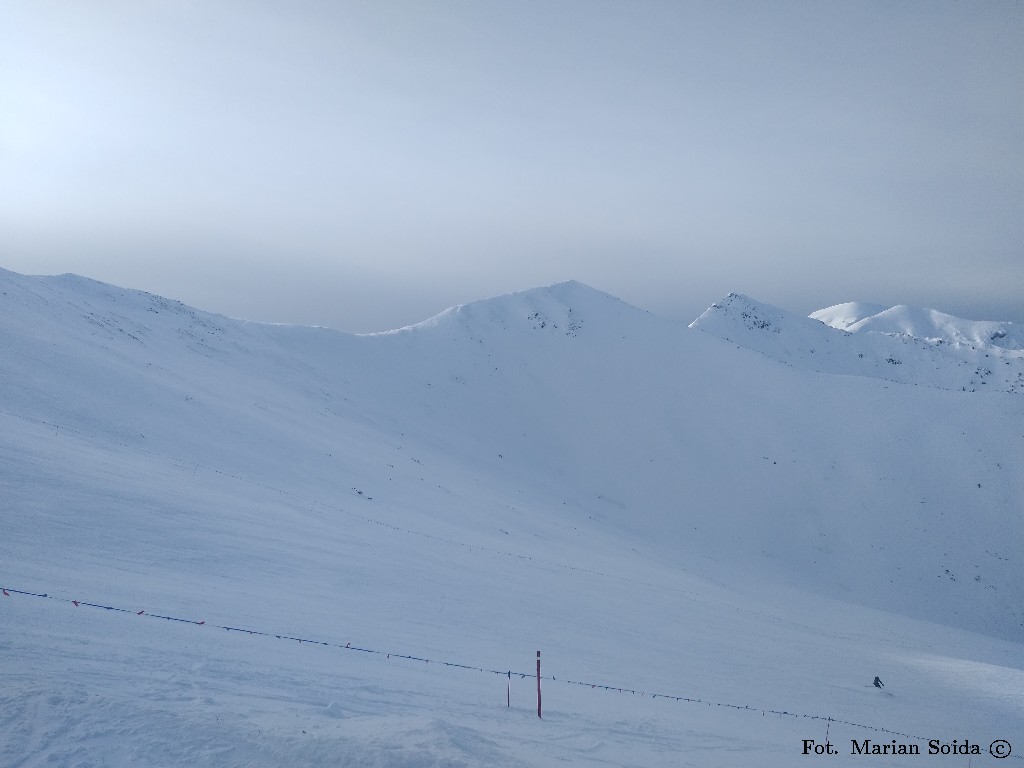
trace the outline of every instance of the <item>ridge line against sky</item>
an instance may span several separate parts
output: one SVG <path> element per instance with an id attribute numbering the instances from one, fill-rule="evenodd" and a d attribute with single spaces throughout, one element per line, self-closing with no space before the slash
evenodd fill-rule
<path id="1" fill-rule="evenodd" d="M 897 4 L 585 2 L 332 4 L 309 0 L 283 5 L 267 2 L 73 2 L 14 0 L 0 13 L 0 266 L 30 274 L 70 272 L 171 297 L 206 310 L 254 320 L 321 325 L 354 332 L 387 330 L 420 321 L 456 304 L 573 278 L 665 317 L 688 321 L 732 290 L 800 314 L 847 301 L 926 306 L 963 318 L 1024 322 L 1019 290 L 1024 284 L 1024 90 L 1024 4 L 1014 2 Z"/>

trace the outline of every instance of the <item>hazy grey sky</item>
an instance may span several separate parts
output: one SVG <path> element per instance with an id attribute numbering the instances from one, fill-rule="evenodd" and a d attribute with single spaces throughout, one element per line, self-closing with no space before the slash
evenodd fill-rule
<path id="1" fill-rule="evenodd" d="M 5 0 L 0 6 L 0 266 L 29 274 L 72 272 L 177 298 L 203 308 L 252 319 L 327 325 L 350 331 L 379 330 L 418 321 L 452 304 L 567 279 L 577 279 L 662 315 L 688 319 L 733 289 L 801 313 L 846 300 L 926 305 L 965 316 L 1024 320 L 1024 2 L 1001 2 L 617 2 L 550 0 L 544 2 L 157 0 Z"/>

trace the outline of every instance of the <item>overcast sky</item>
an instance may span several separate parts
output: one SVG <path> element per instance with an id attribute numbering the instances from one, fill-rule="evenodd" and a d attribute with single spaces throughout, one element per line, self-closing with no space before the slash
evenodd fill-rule
<path id="1" fill-rule="evenodd" d="M 802 313 L 847 300 L 923 305 L 974 318 L 1024 320 L 1024 2 L 991 0 L 963 2 L 602 2 L 598 0 L 527 2 L 241 0 L 93 1 L 6 0 L 0 4 L 0 266 L 32 275 L 70 272 L 170 296 L 209 310 L 251 319 L 324 325 L 361 333 L 419 321 L 453 304 L 568 279 L 579 280 L 664 316 L 689 320 L 731 290 Z"/>

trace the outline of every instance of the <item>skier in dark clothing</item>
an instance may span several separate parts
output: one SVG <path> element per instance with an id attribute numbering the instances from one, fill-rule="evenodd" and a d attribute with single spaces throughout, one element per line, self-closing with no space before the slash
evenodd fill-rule
<path id="1" fill-rule="evenodd" d="M 878 676 L 875 676 L 873 683 L 874 686 L 878 688 L 882 688 L 884 685 Z"/>

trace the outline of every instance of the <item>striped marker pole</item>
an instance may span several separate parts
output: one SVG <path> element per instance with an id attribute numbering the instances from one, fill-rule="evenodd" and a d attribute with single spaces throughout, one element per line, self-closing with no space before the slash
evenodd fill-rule
<path id="1" fill-rule="evenodd" d="M 536 666 L 537 688 L 537 710 L 538 718 L 542 718 L 541 682 L 541 667 L 540 652 L 538 649 L 537 653 Z"/>

